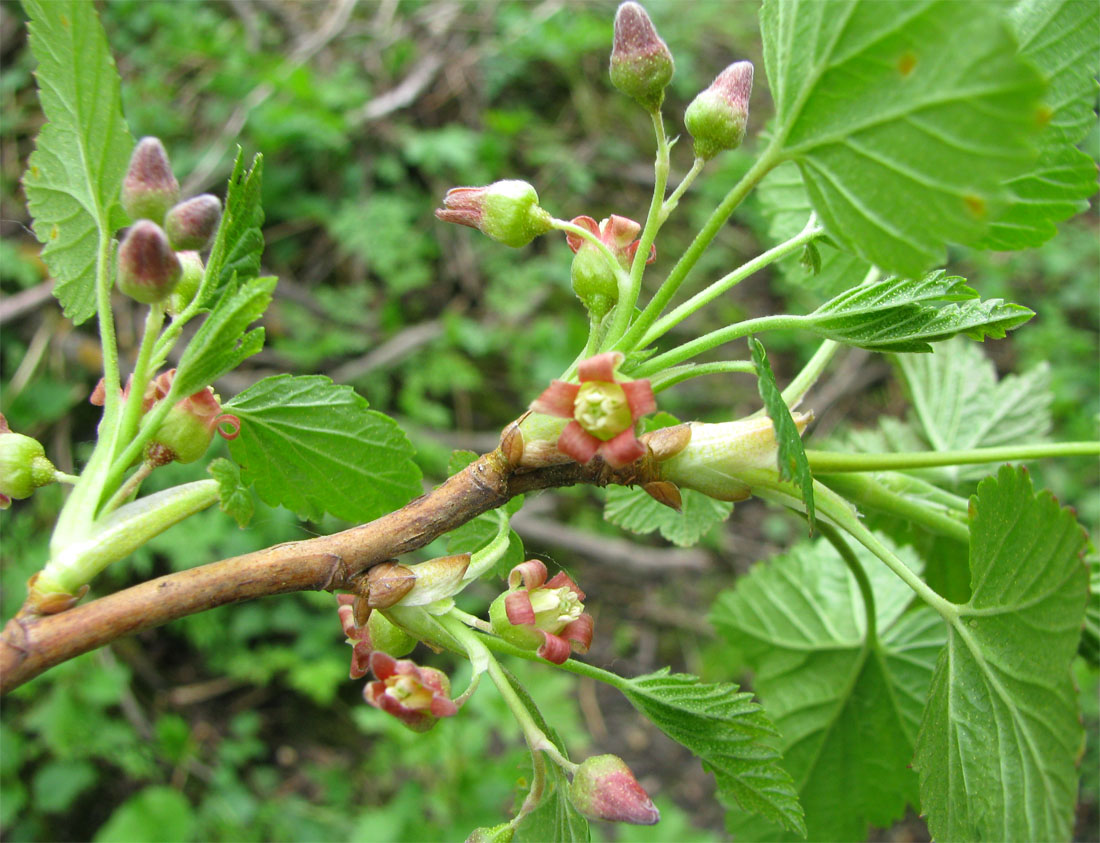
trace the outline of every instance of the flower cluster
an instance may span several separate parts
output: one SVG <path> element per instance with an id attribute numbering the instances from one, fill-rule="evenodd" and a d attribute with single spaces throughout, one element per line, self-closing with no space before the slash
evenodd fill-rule
<path id="1" fill-rule="evenodd" d="M 122 207 L 134 222 L 119 246 L 118 257 L 117 285 L 120 291 L 137 301 L 146 304 L 162 302 L 177 289 L 187 269 L 193 279 L 197 259 L 201 278 L 201 261 L 196 252 L 206 247 L 218 226 L 222 210 L 220 200 L 213 195 L 205 194 L 180 202 L 180 186 L 173 173 L 164 147 L 156 137 L 145 137 L 135 146 L 121 192 Z M 186 301 L 172 300 L 172 308 L 177 311 L 186 306 L 199 285 L 189 282 L 188 286 L 193 287 Z"/>

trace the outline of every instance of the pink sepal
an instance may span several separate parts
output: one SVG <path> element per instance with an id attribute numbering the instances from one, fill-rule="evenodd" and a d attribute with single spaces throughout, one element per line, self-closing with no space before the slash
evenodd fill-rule
<path id="1" fill-rule="evenodd" d="M 592 217 L 586 216 L 579 216 L 572 219 L 571 223 L 577 226 L 584 228 L 595 236 L 600 236 L 600 231 L 596 222 Z M 568 247 L 575 253 L 576 253 L 586 240 L 586 239 L 579 235 L 567 232 L 566 234 Z"/>
<path id="2" fill-rule="evenodd" d="M 646 455 L 646 446 L 638 440 L 632 427 L 631 427 L 604 443 L 601 449 L 601 454 L 606 462 L 613 468 L 621 468 L 634 462 Z"/>
<path id="3" fill-rule="evenodd" d="M 504 600 L 506 614 L 509 622 L 514 626 L 535 624 L 536 618 L 529 594 L 526 590 L 518 590 L 506 594 Z"/>
<path id="4" fill-rule="evenodd" d="M 380 651 L 376 651 L 371 655 L 370 662 L 370 667 L 372 671 L 379 680 L 384 680 L 398 673 L 398 662 L 395 658 L 384 652 Z"/>
<path id="5" fill-rule="evenodd" d="M 582 653 L 586 653 L 590 647 L 594 632 L 594 621 L 591 615 L 583 613 L 574 621 L 565 626 L 559 634 L 560 637 L 574 643 L 572 647 Z"/>
<path id="6" fill-rule="evenodd" d="M 573 418 L 575 410 L 575 401 L 580 388 L 578 384 L 573 384 L 555 379 L 543 393 L 530 404 L 530 408 L 536 412 L 563 418 Z"/>
<path id="7" fill-rule="evenodd" d="M 585 593 L 581 591 L 573 579 L 565 571 L 561 571 L 544 584 L 547 589 L 553 589 L 563 587 L 567 587 L 576 595 L 577 599 L 583 601 L 586 597 Z"/>
<path id="8" fill-rule="evenodd" d="M 452 699 L 435 696 L 432 700 L 430 707 L 431 714 L 436 717 L 454 716 L 458 711 L 458 707 Z"/>
<path id="9" fill-rule="evenodd" d="M 349 678 L 353 679 L 357 679 L 366 675 L 369 670 L 370 658 L 372 654 L 371 643 L 369 637 L 362 640 L 358 640 L 353 644 L 353 648 L 349 674 Z"/>
<path id="10" fill-rule="evenodd" d="M 537 655 L 555 664 L 563 664 L 569 657 L 571 649 L 569 644 L 564 638 L 548 633 L 544 632 L 544 643 L 536 652 Z"/>
<path id="11" fill-rule="evenodd" d="M 603 443 L 596 437 L 586 431 L 574 420 L 567 425 L 559 436 L 557 443 L 557 449 L 582 465 L 588 463 L 595 455 Z"/>
<path id="12" fill-rule="evenodd" d="M 649 379 L 630 381 L 620 381 L 619 385 L 624 391 L 631 413 L 632 420 L 640 417 L 654 412 L 657 407 L 655 398 Z"/>
<path id="13" fill-rule="evenodd" d="M 612 351 L 599 354 L 580 362 L 578 369 L 579 380 L 583 382 L 590 381 L 615 382 L 615 370 L 622 362 L 625 356 L 620 352 Z"/>
<path id="14" fill-rule="evenodd" d="M 641 231 L 641 225 L 637 222 L 628 218 L 616 215 L 612 215 L 604 220 L 599 232 L 601 240 L 613 251 L 629 247 Z M 636 245 L 632 251 L 636 251 Z"/>
<path id="15" fill-rule="evenodd" d="M 508 580 L 509 589 L 518 589 L 521 582 L 526 589 L 530 590 L 540 587 L 546 582 L 547 572 L 546 565 L 537 559 L 530 559 L 513 567 L 509 573 Z"/>
<path id="16" fill-rule="evenodd" d="M 635 241 L 628 246 L 625 251 L 628 264 L 632 263 L 635 255 L 640 244 L 640 241 Z M 657 253 L 656 249 L 656 245 L 651 245 L 650 249 L 650 253 L 646 261 L 646 266 L 655 263 Z"/>

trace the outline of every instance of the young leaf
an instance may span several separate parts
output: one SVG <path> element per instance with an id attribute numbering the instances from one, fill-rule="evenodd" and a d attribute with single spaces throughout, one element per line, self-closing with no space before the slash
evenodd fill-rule
<path id="1" fill-rule="evenodd" d="M 850 345 L 882 351 L 913 352 L 931 352 L 930 344 L 961 334 L 980 341 L 987 335 L 998 338 L 1031 318 L 1035 313 L 1024 307 L 994 299 L 982 302 L 961 276 L 947 276 L 944 270 L 937 270 L 918 280 L 890 278 L 876 283 L 858 286 L 832 299 L 804 318 L 808 327 L 819 336 Z"/>
<path id="2" fill-rule="evenodd" d="M 239 149 L 228 184 L 224 214 L 208 261 L 207 270 L 218 281 L 212 284 L 203 304 L 210 307 L 227 286 L 232 286 L 234 275 L 239 284 L 258 276 L 264 242 L 261 230 L 264 219 L 261 201 L 261 191 L 263 168 L 263 156 L 258 154 L 254 157 L 251 167 L 245 172 L 243 150 Z"/>
<path id="3" fill-rule="evenodd" d="M 1020 249 L 1038 246 L 1058 233 L 1055 224 L 1083 210 L 1096 189 L 1096 166 L 1091 157 L 1075 147 L 1095 119 L 1092 108 L 1095 98 L 1096 46 L 1100 41 L 1100 4 L 1075 0 L 1025 0 L 1016 4 L 1010 17 L 1021 55 L 1045 73 L 1049 86 L 1044 100 L 1043 129 L 1039 137 L 1040 158 L 1031 172 L 1009 181 L 1006 186 L 1015 199 L 994 216 L 989 232 L 978 246 L 993 249 Z"/>
<path id="4" fill-rule="evenodd" d="M 422 492 L 420 471 L 412 459 L 413 449 L 394 420 L 367 408 L 367 401 L 347 386 L 335 385 L 328 377 L 279 375 L 262 379 L 224 405 L 241 420 L 240 436 L 230 442 L 230 454 L 241 467 L 244 482 L 254 483 L 260 498 L 270 505 L 281 505 L 308 519 L 319 520 L 325 511 L 348 521 L 366 521 L 398 508 Z"/>
<path id="5" fill-rule="evenodd" d="M 721 593 L 711 615 L 712 624 L 739 650 L 755 673 L 755 688 L 781 735 L 782 764 L 797 784 L 810 841 L 866 839 L 869 825 L 888 826 L 904 814 L 907 803 L 917 805 L 917 777 L 908 767 L 932 670 L 945 638 L 942 620 L 927 606 L 911 610 L 915 594 L 866 550 L 855 550 L 873 589 L 876 636 L 868 640 L 867 610 L 854 577 L 827 542 L 803 543 L 739 579 L 735 589 Z M 789 839 L 754 818 L 731 817 L 731 828 L 740 839 Z M 907 564 L 918 570 L 919 562 L 911 552 L 902 552 Z"/>
<path id="6" fill-rule="evenodd" d="M 957 340 L 942 346 L 933 354 L 899 356 L 898 362 L 912 401 L 915 417 L 926 440 L 933 450 L 961 450 L 1044 441 L 1052 427 L 1050 408 L 1053 397 L 1049 383 L 1049 366 L 1043 363 L 1019 375 L 1009 375 L 998 381 L 993 364 L 976 345 Z M 939 476 L 952 481 L 990 474 L 989 466 L 961 466 L 939 472 Z"/>
<path id="7" fill-rule="evenodd" d="M 96 256 L 123 221 L 119 195 L 133 141 L 122 114 L 119 77 L 94 5 L 80 0 L 25 0 L 30 46 L 38 64 L 36 73 L 42 110 L 48 120 L 39 133 L 23 181 L 36 238 L 45 245 L 41 255 L 55 281 L 54 291 L 67 317 L 79 325 L 96 313 Z"/>
<path id="8" fill-rule="evenodd" d="M 997 475 L 982 481 L 972 502 L 971 548 L 972 596 L 950 623 L 946 648 L 938 660 L 917 743 L 914 764 L 919 772 L 922 807 L 935 840 L 1065 840 L 1071 837 L 1077 791 L 1076 761 L 1084 740 L 1070 667 L 1077 649 L 1088 595 L 1088 571 L 1081 558 L 1086 537 L 1069 509 L 1061 509 L 1049 492 L 1034 493 L 1029 475 L 1021 469 L 1003 465 Z"/>
<path id="9" fill-rule="evenodd" d="M 666 734 L 699 757 L 705 770 L 715 775 L 719 799 L 727 806 L 739 805 L 743 810 L 755 812 L 784 827 L 805 836 L 806 830 L 793 782 L 780 765 L 778 754 L 766 741 L 775 735 L 775 729 L 760 705 L 751 701 L 752 694 L 739 692 L 734 684 L 704 684 L 697 677 L 686 674 L 672 674 L 665 668 L 657 672 L 627 680 L 620 687 L 630 703 Z"/>
<path id="10" fill-rule="evenodd" d="M 682 489 L 682 512 L 677 512 L 655 500 L 640 488 L 634 487 L 609 486 L 607 492 L 604 516 L 606 520 L 624 529 L 635 533 L 646 534 L 658 529 L 664 538 L 680 547 L 688 547 L 694 545 L 716 525 L 727 519 L 733 510 L 733 504 L 717 500 L 689 489 Z"/>
<path id="11" fill-rule="evenodd" d="M 935 0 L 884 3 L 867 0 L 821 3 L 816 0 L 767 0 L 761 11 L 765 64 L 776 107 L 774 135 L 784 157 L 796 160 L 815 210 L 836 242 L 887 271 L 914 278 L 930 266 L 943 263 L 946 242 L 973 243 L 984 234 L 988 216 L 1003 181 L 1024 175 L 1035 156 L 1031 143 L 1036 130 L 1042 83 L 1036 71 L 1016 56 L 1016 47 L 996 5 Z"/>
<path id="12" fill-rule="evenodd" d="M 768 235 L 777 244 L 797 235 L 803 230 L 813 210 L 797 165 L 793 162 L 787 162 L 775 168 L 759 185 L 757 193 L 764 215 L 769 221 Z M 791 281 L 809 286 L 830 295 L 859 284 L 867 275 L 871 267 L 869 262 L 849 252 L 841 250 L 825 238 L 820 238 L 812 244 L 817 253 L 819 262 L 811 275 L 801 263 L 798 256 L 792 256 L 778 263 Z"/>
<path id="13" fill-rule="evenodd" d="M 260 327 L 246 332 L 247 327 L 264 313 L 269 303 L 277 281 L 275 277 L 252 278 L 238 288 L 235 279 L 226 287 L 219 301 L 185 348 L 178 365 L 175 380 L 180 395 L 185 396 L 211 384 L 225 373 L 237 367 L 243 360 L 259 351 L 263 347 L 264 329 Z"/>
<path id="14" fill-rule="evenodd" d="M 557 764 L 548 763 L 546 789 L 539 805 L 518 824 L 513 840 L 517 843 L 544 843 L 548 841 L 560 841 L 564 843 L 586 843 L 591 839 L 589 822 L 572 804 L 568 798 L 569 781 Z"/>
<path id="15" fill-rule="evenodd" d="M 801 490 L 811 532 L 814 526 L 815 514 L 813 491 L 813 479 L 799 431 L 777 385 L 763 346 L 755 337 L 749 337 L 749 344 L 753 362 L 758 378 L 758 389 L 768 415 L 772 420 L 778 445 L 778 469 L 780 478 L 793 481 Z"/>
<path id="16" fill-rule="evenodd" d="M 219 482 L 220 509 L 235 519 L 240 529 L 246 527 L 254 514 L 254 504 L 250 490 L 242 481 L 240 468 L 230 460 L 219 458 L 210 463 L 207 469 L 208 473 Z"/>

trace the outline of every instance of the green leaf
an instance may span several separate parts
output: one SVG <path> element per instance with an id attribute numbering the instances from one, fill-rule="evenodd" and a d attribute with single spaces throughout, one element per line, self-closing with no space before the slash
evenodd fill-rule
<path id="1" fill-rule="evenodd" d="M 890 278 L 875 283 L 860 285 L 832 299 L 804 318 L 808 327 L 819 336 L 846 344 L 880 351 L 919 352 L 932 351 L 929 343 L 941 341 L 960 334 L 979 340 L 987 336 L 1003 338 L 1008 330 L 1014 329 L 1034 316 L 1034 312 L 1022 306 L 1004 303 L 999 299 L 979 301 L 977 292 L 967 286 L 965 279 L 937 270 L 918 280 Z"/>
<path id="2" fill-rule="evenodd" d="M 1087 603 L 1088 571 L 1081 558 L 1086 537 L 1069 509 L 1060 508 L 1049 492 L 1034 493 L 1029 475 L 1022 469 L 1004 465 L 996 476 L 982 481 L 972 502 L 971 546 L 972 596 L 950 623 L 947 646 L 938 660 L 913 760 L 919 773 L 922 807 L 935 840 L 1068 840 L 1072 834 L 1077 789 L 1076 760 L 1085 740 L 1070 669 L 1076 650 Z"/>
<path id="3" fill-rule="evenodd" d="M 254 505 L 251 492 L 241 478 L 241 470 L 235 463 L 220 457 L 209 464 L 207 471 L 219 484 L 220 509 L 234 518 L 240 528 L 246 527 L 254 513 Z"/>
<path id="4" fill-rule="evenodd" d="M 413 449 L 397 424 L 386 415 L 367 409 L 367 402 L 349 386 L 335 385 L 328 377 L 279 375 L 263 379 L 229 401 L 225 407 L 241 419 L 240 436 L 229 443 L 231 456 L 242 468 L 243 481 L 254 484 L 261 499 L 271 505 L 281 505 L 308 519 L 317 520 L 326 512 L 348 521 L 365 522 L 402 506 L 422 492 L 420 471 L 412 459 Z"/>
<path id="5" fill-rule="evenodd" d="M 550 841 L 565 843 L 586 843 L 591 839 L 589 821 L 576 810 L 568 798 L 569 781 L 556 764 L 548 763 L 546 788 L 541 802 L 516 828 L 513 840 L 517 843 L 543 843 Z"/>
<path id="6" fill-rule="evenodd" d="M 34 806 L 36 810 L 48 813 L 55 813 L 68 810 L 79 795 L 97 782 L 98 777 L 96 769 L 89 761 L 82 759 L 48 761 L 36 770 L 33 781 Z"/>
<path id="7" fill-rule="evenodd" d="M 277 280 L 274 276 L 246 280 L 239 288 L 235 280 L 226 286 L 220 299 L 186 347 L 181 357 L 173 385 L 179 395 L 186 396 L 212 383 L 262 348 L 264 340 L 264 328 L 258 328 L 248 331 L 248 326 L 262 315 L 270 302 Z"/>
<path id="8" fill-rule="evenodd" d="M 1020 375 L 1008 375 L 998 381 L 994 365 L 976 345 L 957 340 L 938 348 L 935 354 L 899 357 L 897 361 L 908 389 L 917 423 L 931 449 L 939 451 L 1004 446 L 1045 440 L 1051 428 L 1051 393 L 1049 365 L 1042 363 Z M 990 471 L 989 467 L 977 465 L 937 470 L 930 475 L 951 481 L 986 476 Z"/>
<path id="9" fill-rule="evenodd" d="M 149 786 L 134 795 L 116 809 L 108 820 L 97 832 L 94 839 L 97 843 L 131 843 L 136 840 L 145 843 L 165 843 L 192 839 L 195 831 L 196 817 L 186 797 L 177 789 L 166 786 Z"/>
<path id="10" fill-rule="evenodd" d="M 1089 566 L 1089 584 L 1090 594 L 1086 612 L 1081 644 L 1079 650 L 1092 666 L 1096 667 L 1100 658 L 1100 553 L 1094 552 L 1086 559 Z"/>
<path id="11" fill-rule="evenodd" d="M 133 141 L 122 114 L 119 77 L 94 5 L 80 0 L 25 0 L 31 49 L 38 63 L 36 74 L 41 106 L 48 122 L 41 128 L 23 180 L 36 238 L 45 245 L 41 255 L 55 281 L 54 291 L 67 317 L 79 325 L 96 313 L 97 254 L 124 215 L 119 205 L 119 195 Z"/>
<path id="12" fill-rule="evenodd" d="M 1096 190 L 1096 166 L 1091 157 L 1074 147 L 1086 134 L 1095 117 L 1092 110 L 1095 97 L 1095 75 L 1098 69 L 1096 44 L 1100 43 L 1100 4 L 1075 0 L 1024 0 L 1015 6 L 1010 19 L 1019 44 L 1019 53 L 1042 72 L 1050 85 L 1044 98 L 1044 126 L 1039 138 L 1040 158 L 1032 171 L 1006 183 L 1014 199 L 994 218 L 989 233 L 979 244 L 983 249 L 1021 249 L 1041 245 L 1057 233 L 1056 224 L 1083 210 Z"/>
<path id="13" fill-rule="evenodd" d="M 681 490 L 683 510 L 679 513 L 655 500 L 639 487 L 609 486 L 607 492 L 603 518 L 623 529 L 640 534 L 648 534 L 658 529 L 664 538 L 680 547 L 688 547 L 697 543 L 717 524 L 727 519 L 733 510 L 733 504 L 713 499 L 701 493 L 688 489 Z"/>
<path id="14" fill-rule="evenodd" d="M 793 481 L 801 490 L 811 533 L 814 527 L 815 513 L 813 493 L 813 479 L 799 431 L 777 385 L 763 346 L 758 340 L 750 336 L 749 344 L 754 366 L 758 377 L 758 389 L 768 414 L 772 420 L 778 445 L 778 468 L 780 479 Z"/>
<path id="15" fill-rule="evenodd" d="M 632 705 L 666 734 L 700 758 L 704 769 L 715 775 L 719 799 L 723 804 L 758 813 L 775 823 L 805 836 L 806 829 L 793 782 L 780 765 L 778 752 L 767 742 L 777 733 L 760 705 L 751 701 L 752 694 L 740 692 L 735 684 L 704 684 L 697 677 L 686 674 L 672 674 L 666 669 L 624 681 L 619 687 Z"/>
<path id="16" fill-rule="evenodd" d="M 930 266 L 942 264 L 947 242 L 973 243 L 981 237 L 1003 181 L 1025 175 L 1032 160 L 1042 82 L 1036 71 L 1016 56 L 1016 47 L 995 3 L 958 3 L 953 0 L 847 0 L 825 3 L 814 0 L 766 0 L 761 12 L 765 64 L 776 107 L 774 138 L 782 157 L 796 160 L 815 211 L 837 243 L 888 272 L 915 277 Z"/>
<path id="17" fill-rule="evenodd" d="M 227 286 L 233 286 L 234 274 L 239 284 L 258 277 L 264 242 L 261 229 L 264 219 L 261 200 L 263 157 L 257 153 L 249 169 L 245 171 L 242 151 L 239 147 L 233 170 L 228 182 L 224 213 L 208 261 L 207 272 L 217 279 L 205 297 L 204 306 L 211 306 Z"/>
<path id="18" fill-rule="evenodd" d="M 757 193 L 764 215 L 769 221 L 768 234 L 777 244 L 797 235 L 803 230 L 813 210 L 797 165 L 793 162 L 787 162 L 775 168 L 759 185 Z M 831 294 L 858 284 L 867 276 L 872 264 L 857 256 L 842 250 L 821 237 L 811 245 L 819 256 L 811 274 L 795 255 L 779 263 L 790 281 L 808 285 Z"/>
<path id="19" fill-rule="evenodd" d="M 795 781 L 805 813 L 808 840 L 866 840 L 869 825 L 888 826 L 904 814 L 907 803 L 917 805 L 917 777 L 909 768 L 923 703 L 936 658 L 944 642 L 944 627 L 937 614 L 927 607 L 912 608 L 914 593 L 865 549 L 855 551 L 874 594 L 876 636 L 868 640 L 866 607 L 854 576 L 827 542 L 803 543 L 739 579 L 735 589 L 720 594 L 710 618 L 714 625 L 742 654 L 755 673 L 754 686 L 781 735 L 782 765 Z M 730 825 L 740 840 L 787 839 L 755 818 L 732 817 Z M 919 571 L 919 559 L 905 550 L 905 563 Z"/>

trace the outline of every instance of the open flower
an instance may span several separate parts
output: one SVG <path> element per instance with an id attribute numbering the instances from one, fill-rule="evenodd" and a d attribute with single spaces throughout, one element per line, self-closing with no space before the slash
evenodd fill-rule
<path id="1" fill-rule="evenodd" d="M 579 226 L 588 230 L 610 249 L 624 268 L 628 268 L 632 262 L 640 242 L 637 238 L 641 230 L 641 225 L 634 220 L 616 215 L 612 215 L 598 223 L 590 216 L 578 216 L 571 220 L 572 224 Z M 574 253 L 589 249 L 595 250 L 594 246 L 585 238 L 574 233 L 567 232 L 567 243 Z M 646 263 L 651 264 L 656 258 L 656 247 L 652 245 Z"/>
<path id="2" fill-rule="evenodd" d="M 193 462 L 204 455 L 216 431 L 227 440 L 235 439 L 240 433 L 240 421 L 237 416 L 223 412 L 218 398 L 211 387 L 205 387 L 175 404 L 164 419 L 146 450 L 146 457 L 159 465 L 174 461 L 185 463 Z M 158 376 L 153 383 L 155 397 L 158 402 L 168 393 L 175 373 L 174 369 Z"/>
<path id="3" fill-rule="evenodd" d="M 490 619 L 495 633 L 511 643 L 526 650 L 537 650 L 537 655 L 557 664 L 564 663 L 573 648 L 586 653 L 593 637 L 594 625 L 592 617 L 583 611 L 584 594 L 567 574 L 560 572 L 548 581 L 546 566 L 540 560 L 529 560 L 514 567 L 508 576 L 509 590 L 500 595 L 490 607 Z"/>
<path id="4" fill-rule="evenodd" d="M 364 689 L 364 698 L 369 704 L 395 716 L 411 729 L 420 732 L 426 731 L 433 727 L 439 718 L 456 714 L 459 708 L 450 697 L 450 683 L 446 675 L 434 668 L 417 666 L 412 660 L 398 659 L 377 650 L 370 655 L 370 668 L 378 680 L 368 683 Z"/>
<path id="5" fill-rule="evenodd" d="M 580 384 L 571 384 L 556 379 L 530 406 L 535 412 L 571 419 L 558 438 L 557 449 L 582 464 L 589 462 L 597 453 L 612 467 L 619 468 L 629 464 L 645 455 L 647 447 L 637 439 L 634 427 L 640 417 L 656 410 L 656 404 L 649 380 L 622 381 L 615 378 L 615 369 L 622 363 L 623 355 L 618 352 L 605 352 L 581 362 L 578 368 Z"/>

